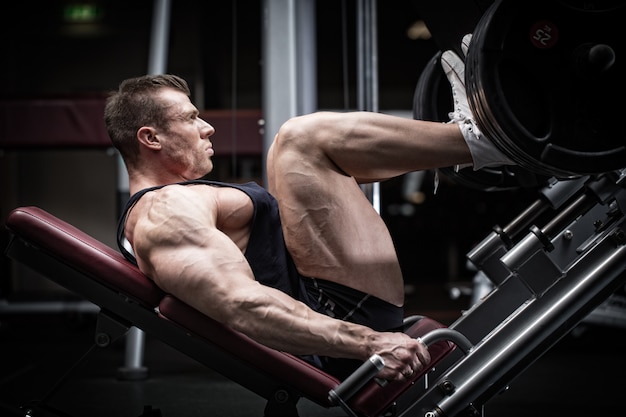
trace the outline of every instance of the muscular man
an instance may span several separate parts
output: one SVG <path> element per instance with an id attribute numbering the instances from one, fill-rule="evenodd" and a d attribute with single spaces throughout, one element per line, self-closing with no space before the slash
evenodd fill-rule
<path id="1" fill-rule="evenodd" d="M 420 343 L 399 331 L 402 324 L 403 280 L 392 240 L 383 222 L 361 190 L 358 184 L 388 179 L 415 170 L 472 163 L 471 148 L 464 137 L 457 123 L 432 123 L 367 112 L 339 113 L 321 112 L 290 119 L 279 130 L 267 155 L 268 191 L 255 184 L 224 184 L 200 180 L 212 170 L 214 128 L 202 119 L 189 97 L 187 82 L 174 75 L 154 75 L 125 80 L 107 102 L 104 118 L 112 141 L 121 154 L 128 170 L 131 198 L 120 225 L 119 236 L 129 239 L 134 255 L 121 248 L 155 284 L 214 319 L 270 347 L 303 356 L 341 378 L 376 352 L 386 362 L 378 377 L 395 380 L 408 377 L 429 363 L 428 350 Z"/>

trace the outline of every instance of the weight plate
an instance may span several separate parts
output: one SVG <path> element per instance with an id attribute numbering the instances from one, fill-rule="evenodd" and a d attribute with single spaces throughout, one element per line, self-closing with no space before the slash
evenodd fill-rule
<path id="1" fill-rule="evenodd" d="M 485 13 L 474 31 L 466 62 L 466 82 L 469 102 L 479 127 L 499 148 L 522 166 L 534 172 L 565 178 L 617 170 L 626 166 L 626 135 L 619 118 L 620 109 L 613 103 L 626 95 L 625 63 L 626 53 L 620 32 L 626 15 L 626 2 L 609 1 L 599 2 L 532 0 L 520 2 L 504 1 L 495 2 Z"/>

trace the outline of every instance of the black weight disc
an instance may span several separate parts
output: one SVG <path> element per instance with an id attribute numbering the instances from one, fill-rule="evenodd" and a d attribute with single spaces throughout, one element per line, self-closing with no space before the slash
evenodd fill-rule
<path id="1" fill-rule="evenodd" d="M 621 32 L 626 16 L 626 1 L 558 1 L 532 0 L 517 2 L 504 0 L 495 2 L 483 16 L 474 33 L 466 61 L 466 81 L 469 102 L 479 127 L 505 153 L 522 166 L 534 172 L 565 178 L 617 170 L 626 166 L 626 135 L 614 99 L 620 100 L 626 95 L 626 53 Z"/>
<path id="2" fill-rule="evenodd" d="M 441 52 L 437 52 L 427 63 L 418 80 L 414 94 L 413 103 L 413 119 L 444 122 L 449 120 L 448 114 L 453 110 L 452 98 L 450 85 L 446 78 L 440 63 Z M 457 170 L 453 167 L 444 167 L 439 170 L 457 183 L 464 186 L 482 191 L 503 191 L 520 188 L 528 188 L 543 184 L 546 178 L 542 178 L 522 168 L 514 166 L 504 166 L 500 167 L 487 167 L 477 171 L 470 167 L 462 168 Z"/>

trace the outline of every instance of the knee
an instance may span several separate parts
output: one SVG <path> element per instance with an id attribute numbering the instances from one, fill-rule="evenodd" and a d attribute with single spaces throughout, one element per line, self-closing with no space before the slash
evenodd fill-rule
<path id="1" fill-rule="evenodd" d="M 302 150 L 308 153 L 317 148 L 321 148 L 323 145 L 324 138 L 333 116 L 330 112 L 318 112 L 315 113 L 294 117 L 285 122 L 279 129 L 274 139 L 273 147 L 279 152 L 286 149 L 293 151 Z"/>
<path id="2" fill-rule="evenodd" d="M 302 116 L 291 118 L 282 124 L 274 138 L 272 146 L 277 149 L 293 146 L 302 138 L 307 134 L 306 129 L 302 125 Z"/>
<path id="3" fill-rule="evenodd" d="M 279 129 L 268 151 L 267 160 L 268 185 L 270 190 L 275 196 L 279 196 L 286 190 L 285 185 L 296 179 L 310 174 L 312 168 L 324 160 L 324 151 L 318 132 L 320 115 L 312 114 L 290 118 Z M 297 172 L 299 175 L 291 175 Z"/>

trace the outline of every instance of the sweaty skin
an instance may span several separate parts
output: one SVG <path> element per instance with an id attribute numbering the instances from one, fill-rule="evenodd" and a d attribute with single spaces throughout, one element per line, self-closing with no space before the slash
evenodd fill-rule
<path id="1" fill-rule="evenodd" d="M 289 121 L 281 128 L 268 155 L 269 189 L 279 202 L 286 242 L 301 274 L 329 280 L 367 292 L 395 305 L 403 304 L 403 283 L 393 244 L 385 226 L 359 188 L 359 182 L 384 180 L 410 171 L 471 162 L 470 154 L 457 126 L 404 119 L 370 113 L 331 114 L 319 113 Z M 253 206 L 247 195 L 239 190 L 198 184 L 189 186 L 171 185 L 146 193 L 130 211 L 126 225 L 126 236 L 133 246 L 140 269 L 161 287 L 210 317 L 270 347 L 296 354 L 309 354 L 365 360 L 375 353 L 383 357 L 385 364 L 378 377 L 392 380 L 402 379 L 409 369 L 420 371 L 431 359 L 423 344 L 402 333 L 376 332 L 366 327 L 334 319 L 318 313 L 280 291 L 257 283 L 244 256 L 249 236 Z M 198 112 L 185 93 L 166 87 L 158 93 L 168 105 L 171 122 L 167 129 L 145 126 L 138 130 L 139 161 L 129 172 L 131 195 L 145 188 L 199 178 L 212 170 L 212 143 L 213 127 L 198 117 Z"/>

